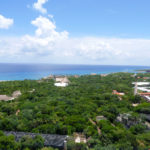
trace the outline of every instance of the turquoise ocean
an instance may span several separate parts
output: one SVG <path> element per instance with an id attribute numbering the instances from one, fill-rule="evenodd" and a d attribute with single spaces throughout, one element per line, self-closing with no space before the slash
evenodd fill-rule
<path id="1" fill-rule="evenodd" d="M 101 74 L 105 74 L 119 72 L 136 72 L 136 70 L 145 69 L 150 69 L 150 67 L 144 66 L 126 66 L 108 65 L 75 65 L 49 64 L 16 64 L 0 63 L 0 80 L 15 80 L 34 79 L 38 79 L 51 75 L 82 75 L 94 73 Z"/>

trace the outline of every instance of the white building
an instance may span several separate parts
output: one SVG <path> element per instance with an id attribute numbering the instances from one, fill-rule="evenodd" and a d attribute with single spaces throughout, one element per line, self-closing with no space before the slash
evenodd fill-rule
<path id="1" fill-rule="evenodd" d="M 55 79 L 56 83 L 54 83 L 55 86 L 60 87 L 64 87 L 68 86 L 70 81 L 69 81 L 67 77 L 56 77 Z"/>
<path id="2" fill-rule="evenodd" d="M 150 82 L 134 82 L 131 84 L 137 84 L 137 86 L 150 85 Z"/>
<path id="3" fill-rule="evenodd" d="M 138 94 L 142 96 L 144 98 L 149 102 L 150 102 L 150 82 L 134 82 L 131 84 L 135 84 L 134 91 L 134 95 Z M 138 93 L 138 90 L 143 92 L 145 93 Z"/>
<path id="4" fill-rule="evenodd" d="M 68 83 L 64 83 L 60 82 L 62 83 L 55 83 L 54 85 L 58 87 L 64 87 L 68 86 Z"/>
<path id="5" fill-rule="evenodd" d="M 134 95 L 136 95 L 137 93 L 137 89 L 138 90 L 146 92 L 150 92 L 150 86 L 148 87 L 146 86 L 150 85 L 150 82 L 134 82 L 131 84 L 135 84 L 135 85 L 134 89 L 135 87 Z M 144 87 L 145 86 L 147 87 Z M 136 93 L 136 94 L 135 94 L 135 93 Z"/>

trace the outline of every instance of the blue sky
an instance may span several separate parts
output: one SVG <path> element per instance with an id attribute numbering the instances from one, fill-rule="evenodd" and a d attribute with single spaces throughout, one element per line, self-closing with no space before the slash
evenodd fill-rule
<path id="1" fill-rule="evenodd" d="M 1 17 L 0 22 L 0 58 L 1 62 L 34 62 L 49 63 L 94 64 L 111 64 L 134 65 L 150 65 L 148 55 L 150 55 L 150 18 L 149 20 L 150 12 L 150 0 L 123 0 L 125 1 L 117 0 L 29 0 L 31 1 L 23 0 L 4 0 L 0 2 L 0 13 Z"/>
<path id="2" fill-rule="evenodd" d="M 57 24 L 58 30 L 67 30 L 73 36 L 98 36 L 109 37 L 107 36 L 116 37 L 122 37 L 129 38 L 127 37 L 139 38 L 143 37 L 148 39 L 150 36 L 150 29 L 149 31 L 150 23 L 150 18 L 149 20 L 150 10 L 149 8 L 150 4 L 150 0 L 132 0 L 134 1 L 128 0 L 123 1 L 117 0 L 59 0 L 49 0 L 45 5 L 49 13 L 54 15 Z M 0 13 L 4 15 L 15 19 L 15 26 L 10 30 L 6 33 L 6 32 L 2 34 L 11 34 L 19 35 L 29 33 L 33 34 L 33 28 L 30 21 L 39 15 L 39 12 L 33 10 L 32 6 L 35 0 L 29 0 L 31 1 L 23 0 L 16 0 L 10 1 L 10 0 L 0 1 Z M 26 7 L 30 4 L 30 8 Z"/>

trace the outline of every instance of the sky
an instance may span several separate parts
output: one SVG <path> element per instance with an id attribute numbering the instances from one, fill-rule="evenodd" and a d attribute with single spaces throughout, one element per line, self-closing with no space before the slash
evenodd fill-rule
<path id="1" fill-rule="evenodd" d="M 149 0 L 98 0 L 27 0 L 0 0 L 0 63 L 39 63 L 62 64 L 88 64 L 111 65 L 144 65 L 149 66 L 150 64 L 149 58 L 150 54 L 150 10 L 149 8 L 150 4 Z"/>

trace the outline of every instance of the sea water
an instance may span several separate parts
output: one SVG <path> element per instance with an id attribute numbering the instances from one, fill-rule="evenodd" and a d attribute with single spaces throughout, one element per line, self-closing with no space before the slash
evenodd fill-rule
<path id="1" fill-rule="evenodd" d="M 53 75 L 82 75 L 94 73 L 99 74 L 105 74 L 119 72 L 135 72 L 136 70 L 145 69 L 149 69 L 150 67 L 142 66 L 124 66 L 106 65 L 74 65 L 50 64 L 8 64 L 0 63 L 0 80 L 15 80 L 34 79 L 39 79 L 46 76 Z"/>

